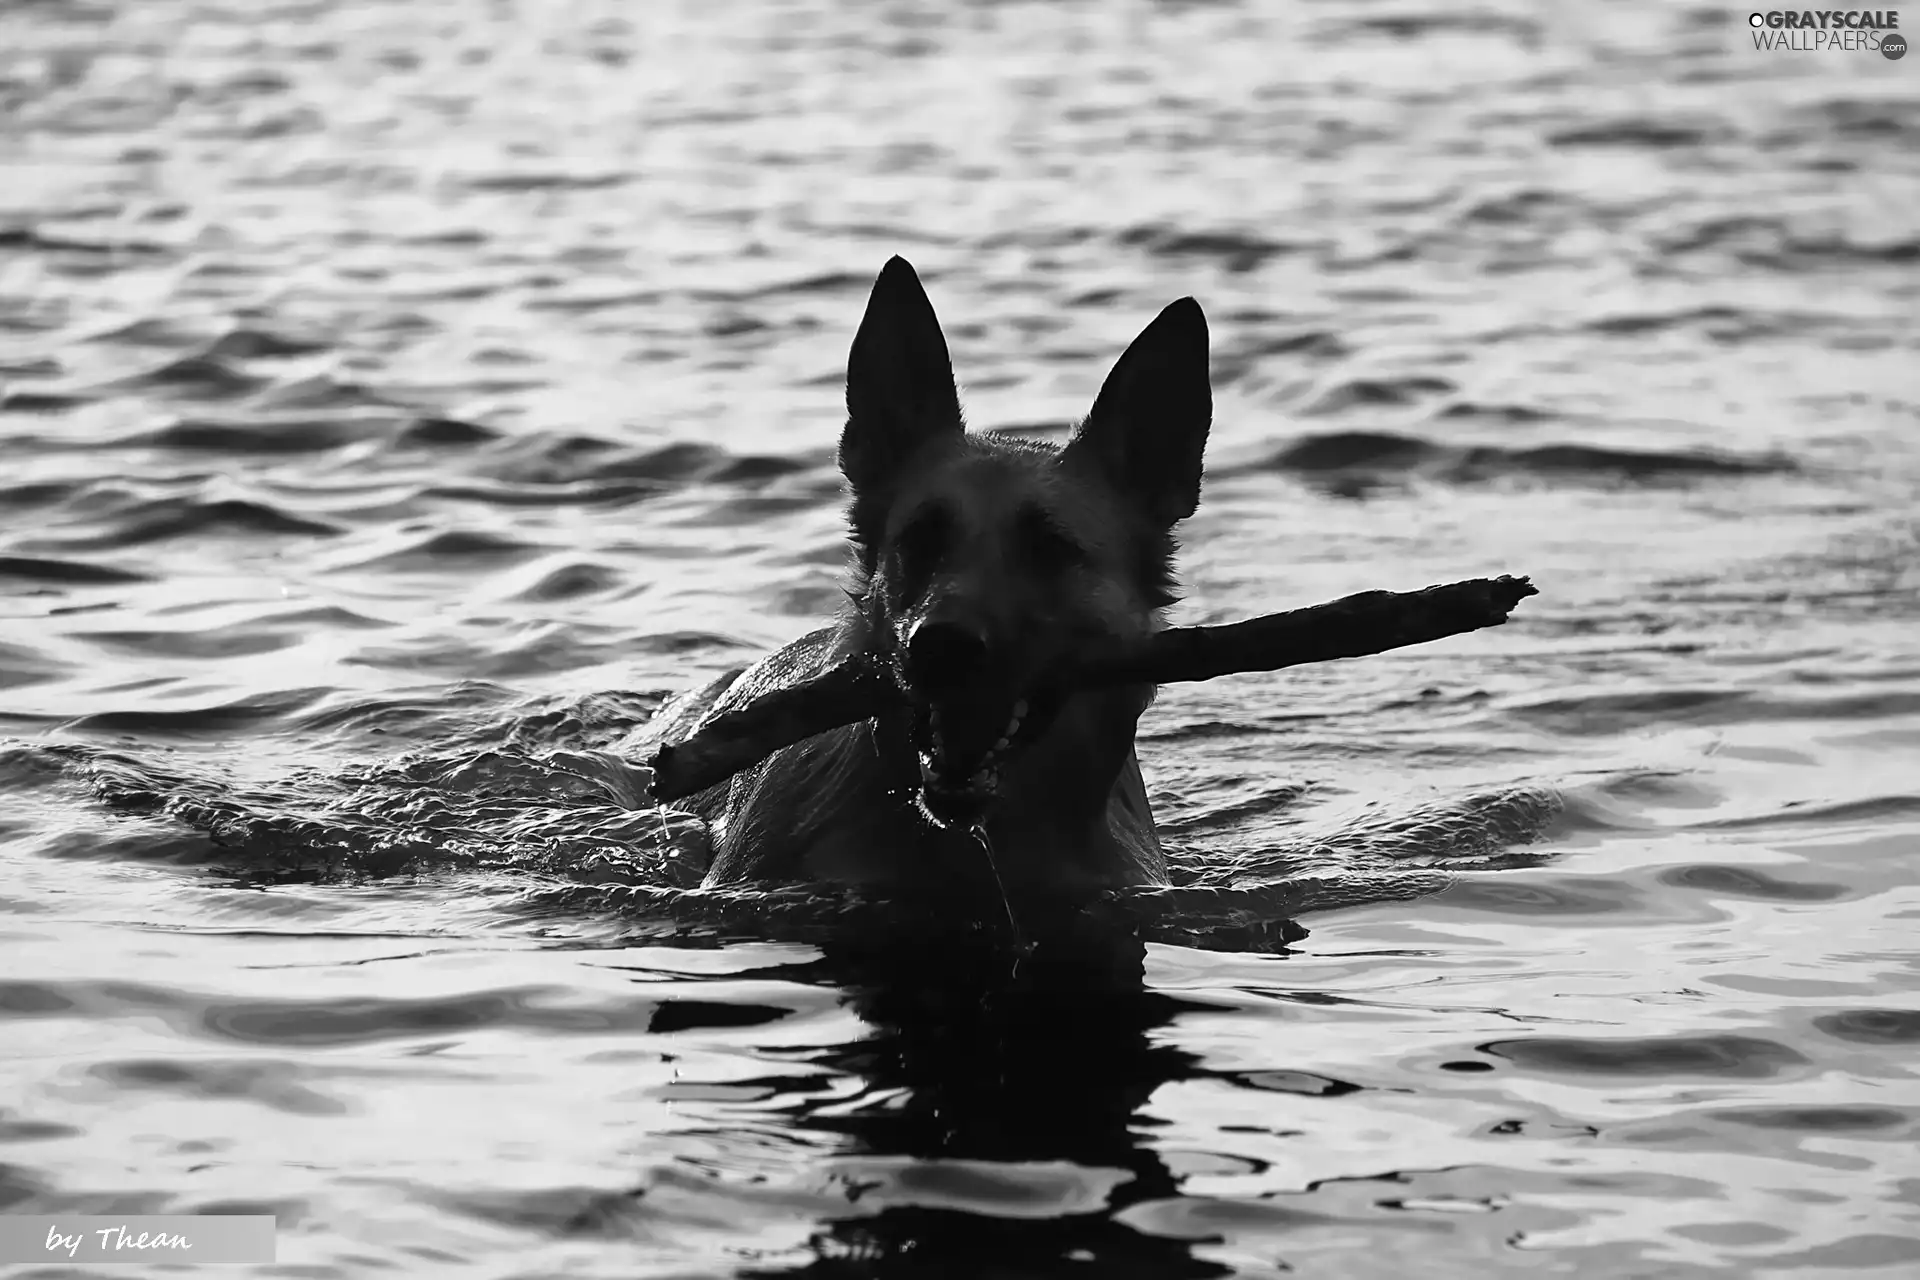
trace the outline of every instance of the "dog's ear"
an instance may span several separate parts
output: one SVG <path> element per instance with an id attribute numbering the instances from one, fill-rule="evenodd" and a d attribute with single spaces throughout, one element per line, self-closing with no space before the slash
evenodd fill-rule
<path id="1" fill-rule="evenodd" d="M 1165 529 L 1193 514 L 1199 501 L 1204 454 L 1212 415 L 1207 324 L 1197 301 L 1186 297 L 1171 304 L 1135 339 L 1112 369 L 1089 414 L 1067 445 L 1063 459 L 1073 465 L 1094 464 L 1155 524 Z"/>
<path id="2" fill-rule="evenodd" d="M 855 492 L 881 489 L 914 452 L 934 438 L 964 431 L 947 344 L 931 304 L 911 264 L 896 255 L 880 271 L 850 351 L 846 393 L 848 417 L 839 446 L 839 465 Z"/>

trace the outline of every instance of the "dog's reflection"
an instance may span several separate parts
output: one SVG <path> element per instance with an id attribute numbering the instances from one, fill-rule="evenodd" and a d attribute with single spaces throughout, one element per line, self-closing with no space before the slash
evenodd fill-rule
<path id="1" fill-rule="evenodd" d="M 848 1140 L 850 1154 L 975 1163 L 922 1166 L 931 1195 L 824 1223 L 812 1241 L 817 1258 L 795 1269 L 751 1272 L 761 1276 L 1038 1276 L 1195 1277 L 1229 1275 L 1228 1269 L 1195 1258 L 1187 1242 L 1140 1233 L 1114 1216 L 1131 1204 L 1176 1195 L 1176 1178 L 1145 1139 L 1142 1106 L 1159 1086 L 1196 1075 L 1197 1059 L 1153 1038 L 1187 1004 L 1144 987 L 1145 944 L 1131 927 L 1079 915 L 1044 925 L 1028 939 L 1032 949 L 1017 959 L 991 936 L 844 941 L 828 945 L 817 961 L 785 971 L 784 977 L 842 988 L 873 1031 L 869 1038 L 823 1051 L 814 1061 L 866 1080 L 870 1097 L 890 1099 L 891 1106 L 796 1109 L 793 1124 Z M 1047 1164 L 1084 1184 L 1085 1200 L 1070 1206 L 1023 1205 L 1017 1181 L 995 1179 L 992 1165 Z M 941 1207 L 939 1200 L 965 1198 L 976 1208 Z"/>

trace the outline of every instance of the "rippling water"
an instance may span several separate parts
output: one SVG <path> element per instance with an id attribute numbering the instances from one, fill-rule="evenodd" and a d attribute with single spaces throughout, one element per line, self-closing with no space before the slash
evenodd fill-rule
<path id="1" fill-rule="evenodd" d="M 1656 3 L 984 4 L 15 0 L 0 13 L 0 790 L 0 1211 L 276 1213 L 283 1274 L 1181 1276 L 1898 1274 L 1920 1262 L 1920 964 L 1920 373 L 1920 59 L 1741 50 L 1736 13 Z M 843 553 L 833 445 L 846 350 L 874 270 L 897 251 L 921 268 L 947 327 L 974 424 L 1052 432 L 1084 410 L 1120 347 L 1169 299 L 1196 294 L 1213 322 L 1217 414 L 1206 499 L 1186 531 L 1184 621 L 1222 621 L 1369 588 L 1528 572 L 1544 590 L 1507 628 L 1353 663 L 1169 689 L 1142 727 L 1148 780 L 1193 881 L 1224 890 L 1211 917 L 1190 900 L 1143 945 L 1104 933 L 1019 976 L 960 940 L 914 959 L 799 902 L 691 922 L 666 890 L 698 880 L 699 831 L 646 803 L 618 747 L 668 694 L 807 630 L 836 605 Z"/>

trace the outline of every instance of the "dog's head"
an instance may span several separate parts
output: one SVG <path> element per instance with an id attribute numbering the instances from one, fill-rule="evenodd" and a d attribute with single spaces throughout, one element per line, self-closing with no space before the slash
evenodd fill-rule
<path id="1" fill-rule="evenodd" d="M 1048 689 L 1044 674 L 1079 650 L 1145 636 L 1172 600 L 1173 526 L 1196 509 L 1211 412 L 1207 328 L 1200 308 L 1190 297 L 1167 306 L 1123 354 L 1065 448 L 965 429 L 946 342 L 928 298 L 911 266 L 896 256 L 879 275 L 849 356 L 848 417 L 838 456 L 852 492 L 850 519 L 856 559 L 856 592 L 880 657 L 913 707 L 912 738 L 920 756 L 923 806 L 936 821 L 972 820 L 984 812 L 1000 789 L 1001 771 L 1048 742 L 1066 700 Z"/>

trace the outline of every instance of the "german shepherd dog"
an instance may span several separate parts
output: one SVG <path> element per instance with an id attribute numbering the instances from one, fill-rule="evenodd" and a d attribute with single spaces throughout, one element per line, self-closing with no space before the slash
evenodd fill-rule
<path id="1" fill-rule="evenodd" d="M 1165 862 L 1135 751 L 1136 722 L 1155 693 L 1150 685 L 1048 695 L 1038 678 L 1055 661 L 1089 644 L 1139 638 L 1158 628 L 1173 596 L 1173 526 L 1196 510 L 1212 410 L 1207 322 L 1191 297 L 1169 304 L 1119 358 L 1085 419 L 1063 447 L 965 427 L 945 336 L 913 267 L 897 256 L 879 273 L 850 352 L 839 465 L 849 486 L 852 577 L 841 618 L 667 710 L 654 733 L 685 734 L 719 713 L 860 653 L 899 684 L 901 710 L 799 742 L 688 802 L 708 825 L 715 853 L 705 883 L 822 881 L 940 895 L 984 884 L 982 834 L 1006 904 L 1082 899 L 1109 887 L 1165 884 Z"/>

